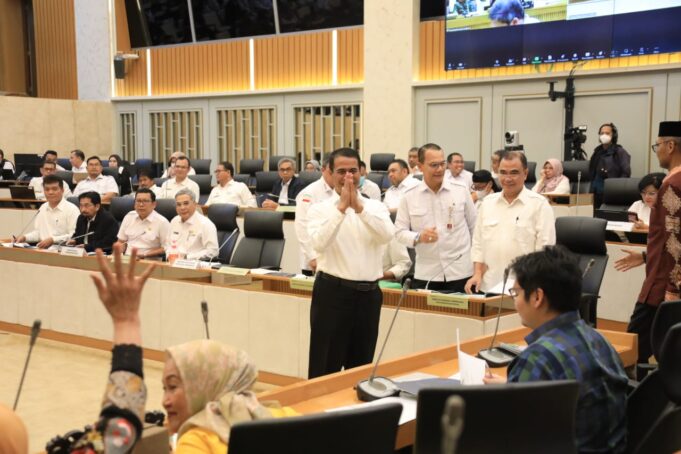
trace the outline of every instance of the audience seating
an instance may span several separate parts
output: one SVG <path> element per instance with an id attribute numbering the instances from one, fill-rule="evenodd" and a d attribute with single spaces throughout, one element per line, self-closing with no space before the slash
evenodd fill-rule
<path id="1" fill-rule="evenodd" d="M 107 176 L 111 176 L 115 178 L 117 178 L 118 174 L 118 168 L 111 168 L 107 165 L 105 168 L 103 165 L 102 174 L 102 175 Z M 107 163 L 108 165 L 108 160 Z"/>
<path id="2" fill-rule="evenodd" d="M 528 164 L 528 173 L 527 178 L 525 182 L 525 186 L 529 189 L 533 188 L 537 181 L 536 174 L 536 168 L 537 164 L 536 162 L 528 161 L 527 166 Z"/>
<path id="3" fill-rule="evenodd" d="M 381 188 L 383 187 L 383 181 L 386 174 L 385 174 L 381 172 L 373 172 L 373 171 L 367 173 L 366 178 L 371 181 L 378 185 L 380 189 Z"/>
<path id="4" fill-rule="evenodd" d="M 210 159 L 191 159 L 191 165 L 194 169 L 197 175 L 211 175 L 210 168 L 212 160 Z"/>
<path id="5" fill-rule="evenodd" d="M 306 171 L 302 171 L 298 176 L 298 177 L 305 187 L 322 177 L 322 172 L 318 171 L 314 171 L 310 172 Z"/>
<path id="6" fill-rule="evenodd" d="M 395 153 L 375 153 L 370 156 L 370 168 L 372 172 L 387 172 L 388 168 L 390 164 L 395 158 Z"/>
<path id="7" fill-rule="evenodd" d="M 63 180 L 66 185 L 67 183 L 72 191 L 76 187 L 73 183 L 73 173 L 70 171 L 57 171 L 56 170 L 55 175 L 59 177 Z"/>
<path id="8" fill-rule="evenodd" d="M 590 192 L 591 180 L 590 182 L 589 164 L 589 160 L 574 160 L 570 161 L 562 161 L 563 169 L 563 175 L 567 177 L 570 180 L 571 194 L 585 194 Z M 579 187 L 579 193 L 578 190 L 578 185 Z"/>
<path id="9" fill-rule="evenodd" d="M 662 302 L 658 307 L 651 328 L 651 345 L 654 358 L 659 362 L 660 358 L 661 350 L 665 337 L 672 326 L 681 322 L 681 299 L 674 301 L 668 301 Z M 640 378 L 645 372 L 656 368 L 658 364 L 643 363 L 637 364 L 637 374 Z"/>
<path id="10" fill-rule="evenodd" d="M 283 234 L 283 212 L 262 210 L 264 211 L 245 211 L 244 216 L 244 237 L 237 246 L 233 254 L 230 265 L 242 268 L 266 268 L 279 269 L 283 253 L 285 241 Z"/>
<path id="11" fill-rule="evenodd" d="M 237 174 L 233 176 L 233 179 L 238 182 L 240 182 L 244 184 L 249 185 L 251 177 L 247 174 Z"/>
<path id="12" fill-rule="evenodd" d="M 453 395 L 458 395 L 464 400 L 465 406 L 463 428 L 459 438 L 456 452 L 460 454 L 475 453 L 519 452 L 526 453 L 576 453 L 575 417 L 579 386 L 577 381 L 562 381 L 511 383 L 500 385 L 459 386 L 421 389 L 418 394 L 415 445 L 414 454 L 441 454 L 443 409 L 448 398 Z"/>
<path id="13" fill-rule="evenodd" d="M 476 162 L 474 161 L 464 161 L 464 169 L 472 173 L 475 172 L 476 166 Z"/>
<path id="14" fill-rule="evenodd" d="M 594 264 L 582 280 L 582 297 L 580 307 L 580 313 L 583 319 L 595 327 L 597 318 L 597 304 L 601 285 L 605 272 L 608 259 L 606 244 L 606 220 L 587 217 L 570 216 L 557 218 L 555 222 L 556 238 L 556 243 L 565 247 L 578 256 L 580 269 L 584 272 L 590 261 L 594 259 Z"/>
<path id="15" fill-rule="evenodd" d="M 255 177 L 256 172 L 263 171 L 264 169 L 264 160 L 258 159 L 241 159 L 239 166 L 238 174 L 247 176 L 244 178 L 243 176 L 238 179 L 234 177 L 237 181 L 243 182 L 250 187 L 255 186 L 256 182 Z"/>
<path id="16" fill-rule="evenodd" d="M 221 263 L 228 264 L 230 260 L 239 235 L 238 227 L 236 220 L 239 208 L 238 205 L 230 204 L 215 204 L 208 207 L 207 216 L 211 222 L 215 224 L 217 231 L 219 249 L 217 260 Z M 225 244 L 222 243 L 229 238 Z M 236 230 L 236 233 L 230 237 Z"/>
<path id="17" fill-rule="evenodd" d="M 160 188 L 161 186 L 162 188 L 163 183 L 169 179 L 167 178 L 158 177 L 154 179 L 154 181 L 155 185 Z"/>
<path id="18" fill-rule="evenodd" d="M 274 452 L 284 454 L 348 454 L 394 454 L 398 423 L 402 409 L 400 404 L 391 403 L 380 406 L 287 418 L 277 419 L 261 420 L 235 424 L 231 429 L 229 447 L 229 454 L 269 454 Z"/>
<path id="19" fill-rule="evenodd" d="M 262 171 L 256 172 L 255 183 L 255 193 L 257 205 L 261 207 L 268 194 L 272 193 L 273 185 L 279 178 L 278 172 L 272 171 Z M 278 198 L 274 198 L 274 202 L 278 202 Z"/>
<path id="20" fill-rule="evenodd" d="M 294 162 L 297 162 L 297 158 L 294 156 L 274 155 L 269 157 L 268 166 L 269 171 L 272 171 L 277 172 L 278 170 L 278 163 L 280 159 L 286 158 L 290 159 Z"/>
<path id="21" fill-rule="evenodd" d="M 628 221 L 628 210 L 632 203 L 640 199 L 640 194 L 638 188 L 640 178 L 609 178 L 604 181 L 603 204 L 595 210 L 594 215 L 596 217 L 612 221 Z"/>
<path id="22" fill-rule="evenodd" d="M 134 198 L 128 197 L 115 197 L 111 199 L 109 210 L 112 216 L 120 223 L 127 214 L 134 209 L 135 202 Z"/>
<path id="23" fill-rule="evenodd" d="M 67 197 L 67 201 L 71 203 L 77 207 L 80 208 L 80 204 L 79 199 L 77 196 L 70 196 L 72 197 Z"/>
<path id="24" fill-rule="evenodd" d="M 70 158 L 58 158 L 57 161 L 58 165 L 59 165 L 67 171 L 69 171 L 72 169 L 72 165 L 69 159 Z"/>
<path id="25" fill-rule="evenodd" d="M 198 202 L 202 206 L 207 200 L 212 189 L 212 176 L 209 174 L 198 174 L 196 175 L 189 175 L 188 178 L 198 184 L 200 194 Z"/>
<path id="26" fill-rule="evenodd" d="M 155 211 L 162 215 L 170 222 L 177 214 L 176 207 L 174 199 L 160 199 L 156 198 L 156 206 Z"/>

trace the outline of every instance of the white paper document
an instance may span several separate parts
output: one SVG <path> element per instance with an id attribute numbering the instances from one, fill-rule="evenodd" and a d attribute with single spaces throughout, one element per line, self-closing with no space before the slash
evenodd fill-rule
<path id="1" fill-rule="evenodd" d="M 484 384 L 483 379 L 486 373 L 486 361 L 475 357 L 460 350 L 459 331 L 457 328 L 457 346 L 459 369 L 458 378 L 463 385 L 480 385 Z"/>
<path id="2" fill-rule="evenodd" d="M 606 230 L 615 231 L 627 232 L 631 232 L 633 230 L 634 224 L 630 222 L 626 222 L 608 221 L 607 223 Z"/>
<path id="3" fill-rule="evenodd" d="M 370 402 L 355 404 L 326 410 L 326 412 L 345 411 L 351 411 L 357 409 L 383 405 L 391 403 L 398 403 L 402 404 L 402 412 L 398 424 L 400 425 L 416 419 L 416 399 L 408 397 L 387 397 Z"/>
<path id="4" fill-rule="evenodd" d="M 512 288 L 516 280 L 510 277 L 506 281 L 505 289 L 503 280 L 497 284 L 487 290 L 486 294 L 502 294 L 502 288 L 504 294 L 509 295 L 509 289 Z"/>

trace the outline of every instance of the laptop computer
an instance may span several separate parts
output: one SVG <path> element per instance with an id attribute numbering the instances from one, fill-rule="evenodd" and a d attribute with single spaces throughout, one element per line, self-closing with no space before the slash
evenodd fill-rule
<path id="1" fill-rule="evenodd" d="M 24 185 L 15 185 L 13 186 L 9 186 L 11 197 L 13 199 L 36 200 L 36 196 L 33 187 L 29 187 Z"/>

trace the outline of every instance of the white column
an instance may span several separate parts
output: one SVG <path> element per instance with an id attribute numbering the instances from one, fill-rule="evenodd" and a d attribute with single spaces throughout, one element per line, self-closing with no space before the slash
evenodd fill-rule
<path id="1" fill-rule="evenodd" d="M 418 62 L 419 32 L 419 0 L 403 0 L 390 2 L 370 0 L 364 2 L 364 60 L 363 133 L 362 156 L 368 161 L 369 154 L 380 152 L 391 152 L 406 159 L 408 150 L 413 145 L 414 135 L 413 89 L 412 84 L 416 74 Z"/>
<path id="2" fill-rule="evenodd" d="M 78 87 L 79 100 L 90 100 L 109 101 L 111 96 L 111 68 L 112 62 L 110 32 L 110 19 L 109 0 L 74 0 L 75 17 Z"/>

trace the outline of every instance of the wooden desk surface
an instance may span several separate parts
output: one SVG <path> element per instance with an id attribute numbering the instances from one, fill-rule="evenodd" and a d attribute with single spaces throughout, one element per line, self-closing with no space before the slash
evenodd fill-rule
<path id="1" fill-rule="evenodd" d="M 368 378 L 373 365 L 368 365 L 302 382 L 259 394 L 259 400 L 274 400 L 303 414 L 322 412 L 329 409 L 360 403 L 353 388 L 357 382 Z M 444 377 L 448 377 L 458 372 L 457 350 L 455 345 L 434 349 L 384 362 L 378 367 L 377 375 L 395 377 L 415 372 L 420 372 Z M 635 365 L 637 351 L 637 336 L 634 334 L 603 330 L 599 330 L 611 343 L 619 354 L 626 368 Z M 398 449 L 413 444 L 415 433 L 415 420 L 399 427 L 396 445 Z M 498 342 L 507 342 L 525 345 L 524 337 L 531 331 L 527 328 L 518 328 L 499 333 L 497 337 Z M 475 355 L 480 350 L 489 346 L 492 336 L 483 336 L 461 343 L 461 351 Z M 506 376 L 506 368 L 492 369 L 493 373 Z"/>

